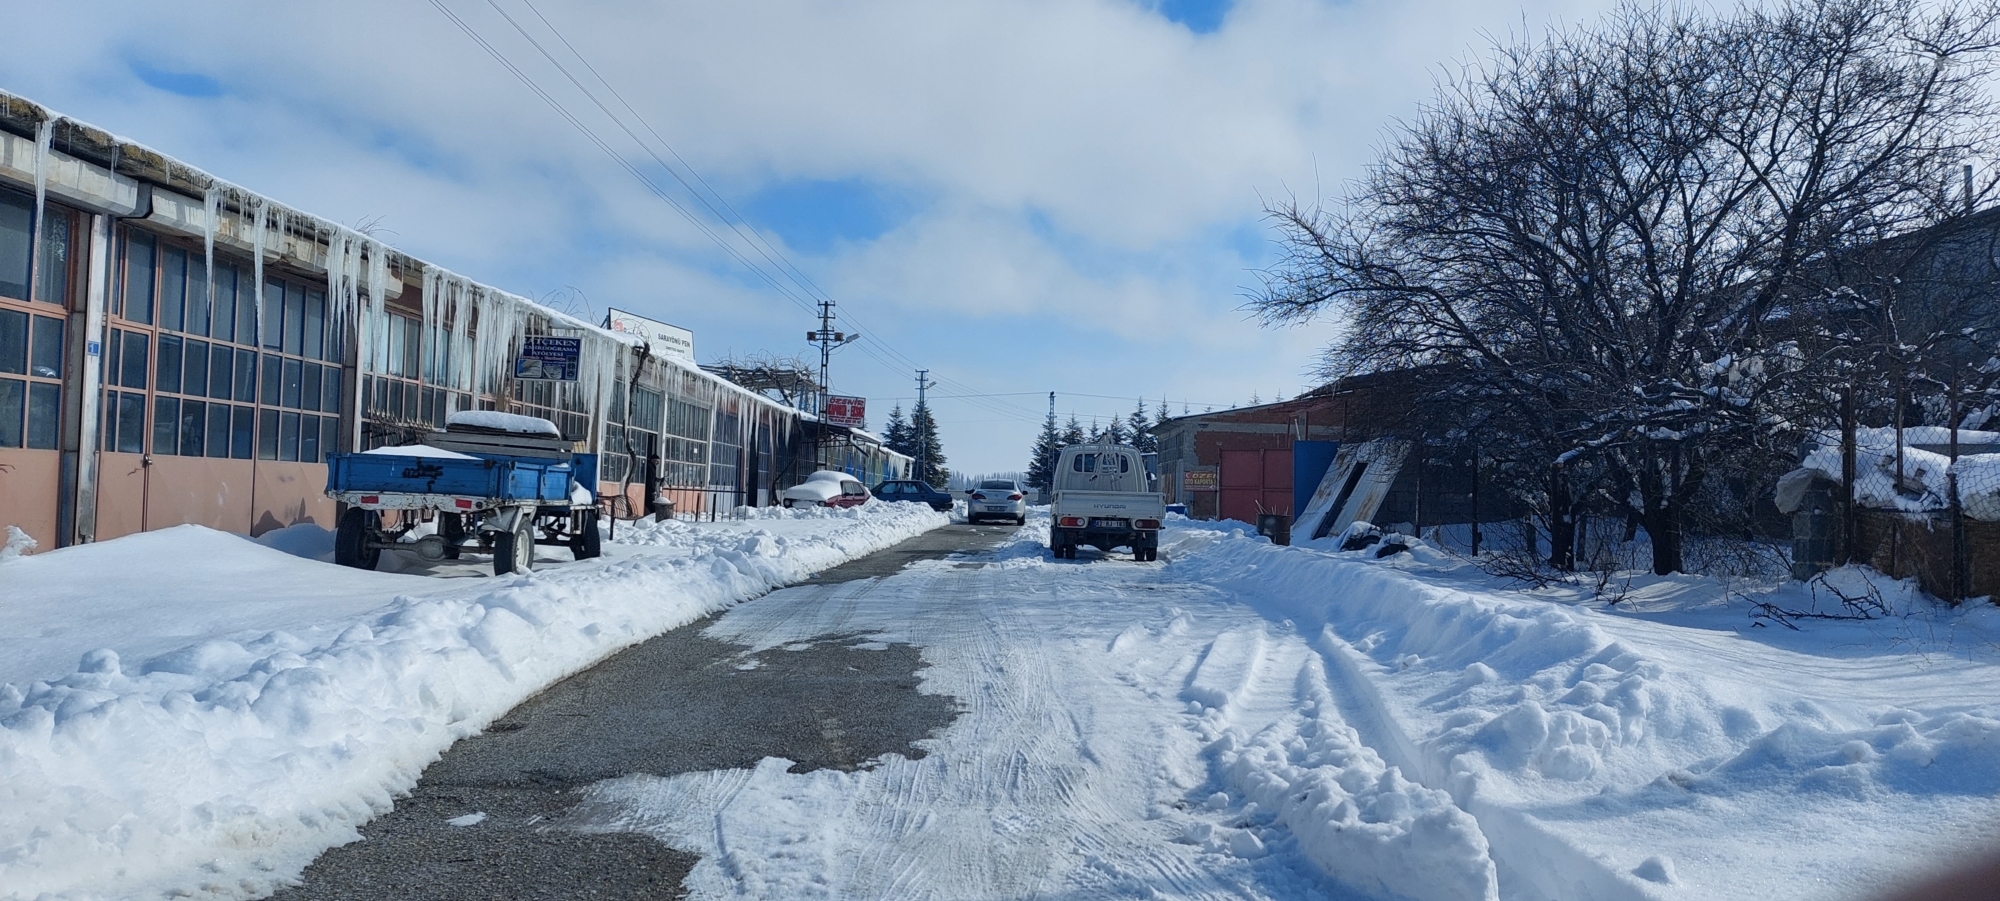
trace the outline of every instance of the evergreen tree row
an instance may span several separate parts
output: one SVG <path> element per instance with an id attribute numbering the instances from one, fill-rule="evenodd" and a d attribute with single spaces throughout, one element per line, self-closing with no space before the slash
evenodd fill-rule
<path id="1" fill-rule="evenodd" d="M 1093 420 L 1087 430 L 1075 415 L 1071 415 L 1067 423 L 1059 426 L 1053 412 L 1047 417 L 1031 451 L 1028 481 L 1030 485 L 1045 491 L 1050 487 L 1053 468 L 1062 449 L 1071 445 L 1104 443 L 1129 445 L 1144 453 L 1158 452 L 1157 427 L 1169 418 L 1165 399 L 1149 414 L 1147 405 L 1143 398 L 1138 400 L 1136 408 L 1125 417 L 1112 419 L 1107 426 Z"/>
<path id="2" fill-rule="evenodd" d="M 899 403 L 892 409 L 883 434 L 884 443 L 891 450 L 922 461 L 921 471 L 913 470 L 912 477 L 939 488 L 947 485 L 949 473 L 934 417 L 926 402 L 919 402 L 906 419 Z"/>

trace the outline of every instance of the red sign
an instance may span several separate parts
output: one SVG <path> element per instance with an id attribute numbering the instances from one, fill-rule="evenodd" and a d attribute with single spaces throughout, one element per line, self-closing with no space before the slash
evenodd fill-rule
<path id="1" fill-rule="evenodd" d="M 866 426 L 865 398 L 829 395 L 827 399 L 827 411 L 825 419 L 829 424 L 857 428 L 862 428 Z"/>

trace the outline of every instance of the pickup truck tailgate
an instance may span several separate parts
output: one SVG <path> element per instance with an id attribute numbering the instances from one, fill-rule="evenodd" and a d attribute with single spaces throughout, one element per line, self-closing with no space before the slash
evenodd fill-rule
<path id="1" fill-rule="evenodd" d="M 1057 492 L 1052 511 L 1056 516 L 1077 516 L 1093 518 L 1109 518 L 1132 519 L 1136 518 L 1161 519 L 1165 513 L 1164 495 L 1156 493 L 1096 492 L 1070 490 Z"/>

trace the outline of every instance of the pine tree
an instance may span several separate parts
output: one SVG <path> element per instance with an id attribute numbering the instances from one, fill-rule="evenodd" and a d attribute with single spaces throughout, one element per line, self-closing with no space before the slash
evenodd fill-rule
<path id="1" fill-rule="evenodd" d="M 1152 428 L 1152 421 L 1147 412 L 1147 407 L 1142 397 L 1137 403 L 1137 407 L 1127 418 L 1127 430 L 1130 434 L 1130 443 L 1143 454 L 1157 451 L 1157 445 Z"/>
<path id="2" fill-rule="evenodd" d="M 887 448 L 898 453 L 914 456 L 914 446 L 910 426 L 898 403 L 891 411 L 882 437 Z"/>
<path id="3" fill-rule="evenodd" d="M 1061 445 L 1065 447 L 1085 443 L 1087 439 L 1086 434 L 1075 414 L 1072 414 L 1064 428 L 1061 440 Z"/>
<path id="4" fill-rule="evenodd" d="M 1063 444 L 1064 436 L 1052 411 L 1048 416 L 1031 452 L 1032 456 L 1027 478 L 1028 484 L 1046 493 L 1051 489 L 1053 470 Z"/>
<path id="5" fill-rule="evenodd" d="M 1129 444 L 1131 438 L 1120 419 L 1113 417 L 1102 434 L 1103 442 L 1109 444 Z"/>
<path id="6" fill-rule="evenodd" d="M 1102 443 L 1104 434 L 1101 426 L 1094 418 L 1086 435 L 1087 442 L 1094 445 Z"/>
<path id="7" fill-rule="evenodd" d="M 922 460 L 922 466 L 915 477 L 934 486 L 947 485 L 949 472 L 945 466 L 946 460 L 937 431 L 936 424 L 928 405 L 920 401 L 910 414 L 911 457 Z"/>

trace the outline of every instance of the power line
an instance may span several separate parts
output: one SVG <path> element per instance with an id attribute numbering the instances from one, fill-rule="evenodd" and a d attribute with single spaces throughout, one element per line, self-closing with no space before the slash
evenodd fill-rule
<path id="1" fill-rule="evenodd" d="M 472 26 L 438 0 L 428 0 L 433 6 L 577 130 L 621 167 L 640 181 L 656 196 L 664 201 L 699 231 L 785 297 L 808 312 L 812 312 L 812 304 L 794 295 L 784 286 L 725 241 L 697 217 L 624 158 L 563 105 L 477 32 Z"/>

